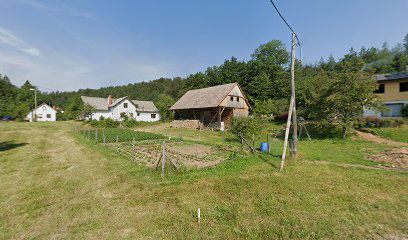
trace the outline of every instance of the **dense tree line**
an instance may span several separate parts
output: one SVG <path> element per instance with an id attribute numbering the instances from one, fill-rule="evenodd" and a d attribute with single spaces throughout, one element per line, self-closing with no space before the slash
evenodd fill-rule
<path id="1" fill-rule="evenodd" d="M 148 82 L 135 83 L 122 86 L 114 86 L 95 89 L 83 89 L 73 92 L 65 92 L 39 93 L 39 102 L 46 102 L 60 107 L 66 111 L 61 117 L 65 119 L 73 119 L 81 112 L 83 107 L 80 100 L 81 95 L 100 97 L 111 95 L 115 98 L 127 96 L 133 99 L 154 101 L 166 118 L 172 117 L 166 109 L 188 90 L 228 83 L 238 82 L 251 103 L 254 112 L 262 114 L 278 113 L 284 111 L 288 107 L 290 91 L 290 71 L 289 67 L 290 55 L 282 41 L 273 40 L 258 47 L 251 56 L 250 61 L 240 61 L 232 57 L 219 66 L 208 67 L 205 71 L 196 73 L 184 78 L 177 77 L 172 79 L 162 78 Z M 375 105 L 372 93 L 377 86 L 373 81 L 367 80 L 371 74 L 378 74 L 405 71 L 408 64 L 408 33 L 401 43 L 391 49 L 385 42 L 381 48 L 361 48 L 359 52 L 352 49 L 341 59 L 335 60 L 332 56 L 315 64 L 304 64 L 296 61 L 297 106 L 299 113 L 306 118 L 313 119 L 331 118 L 344 120 L 349 119 L 350 108 L 361 108 L 362 104 Z M 33 94 L 29 89 L 34 87 L 27 81 L 21 88 L 13 86 L 7 76 L 1 76 L 0 81 L 0 116 L 9 115 L 20 117 L 33 107 Z"/>

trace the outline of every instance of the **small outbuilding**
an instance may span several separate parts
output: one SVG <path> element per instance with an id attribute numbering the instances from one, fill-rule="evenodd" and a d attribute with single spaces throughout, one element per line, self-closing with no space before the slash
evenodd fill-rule
<path id="1" fill-rule="evenodd" d="M 221 122 L 224 122 L 225 128 L 229 128 L 234 117 L 248 117 L 250 106 L 246 97 L 238 84 L 239 83 L 229 83 L 231 84 L 220 85 L 201 89 L 191 90 L 186 93 L 169 109 L 175 113 L 175 123 L 178 123 L 184 127 L 187 126 L 182 122 L 188 120 L 193 120 L 198 123 L 198 127 L 202 128 L 221 129 Z M 194 127 L 197 126 L 193 124 Z"/>
<path id="2" fill-rule="evenodd" d="M 37 108 L 33 110 L 26 116 L 26 120 L 33 122 L 33 121 L 36 115 L 36 121 L 42 122 L 43 121 L 56 121 L 56 115 L 57 111 L 45 103 L 40 104 Z"/>

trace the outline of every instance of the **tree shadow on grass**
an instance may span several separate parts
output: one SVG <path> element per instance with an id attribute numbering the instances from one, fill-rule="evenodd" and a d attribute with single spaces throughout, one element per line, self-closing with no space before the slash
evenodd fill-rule
<path id="1" fill-rule="evenodd" d="M 0 152 L 10 150 L 15 148 L 24 146 L 28 144 L 29 143 L 15 143 L 12 141 L 3 141 L 5 142 L 0 142 Z"/>
<path id="2" fill-rule="evenodd" d="M 263 153 L 261 153 L 257 155 L 261 160 L 267 163 L 273 167 L 273 168 L 278 169 L 279 169 L 279 166 L 280 162 L 278 160 L 283 156 L 279 155 Z"/>

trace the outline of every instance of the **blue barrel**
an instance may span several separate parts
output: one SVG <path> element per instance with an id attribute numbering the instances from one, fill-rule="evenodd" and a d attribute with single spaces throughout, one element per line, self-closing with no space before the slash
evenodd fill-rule
<path id="1" fill-rule="evenodd" d="M 267 152 L 269 148 L 269 146 L 267 142 L 261 142 L 260 151 L 263 152 Z"/>

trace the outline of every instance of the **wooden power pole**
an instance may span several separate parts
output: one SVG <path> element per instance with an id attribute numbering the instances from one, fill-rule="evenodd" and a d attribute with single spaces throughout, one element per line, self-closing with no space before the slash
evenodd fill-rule
<path id="1" fill-rule="evenodd" d="M 285 133 L 285 136 L 283 152 L 281 161 L 280 170 L 281 171 L 283 171 L 285 162 L 287 148 L 290 129 L 291 122 L 292 120 L 293 126 L 293 134 L 292 136 L 294 144 L 293 145 L 293 153 L 295 158 L 297 154 L 298 137 L 297 132 L 297 120 L 296 107 L 295 84 L 295 65 L 296 57 L 295 53 L 296 49 L 296 35 L 293 31 L 292 33 L 292 37 L 291 60 L 291 98 L 290 102 L 289 111 Z"/>
<path id="2" fill-rule="evenodd" d="M 295 69 L 296 55 L 295 57 L 296 51 L 296 35 L 293 31 L 292 34 L 292 47 L 291 51 L 292 55 L 291 60 L 291 96 L 294 100 L 293 107 L 292 115 L 293 114 L 292 118 L 293 128 L 293 147 L 294 147 L 293 151 L 294 157 L 296 157 L 298 148 L 298 139 L 297 118 L 296 108 L 295 79 Z"/>

